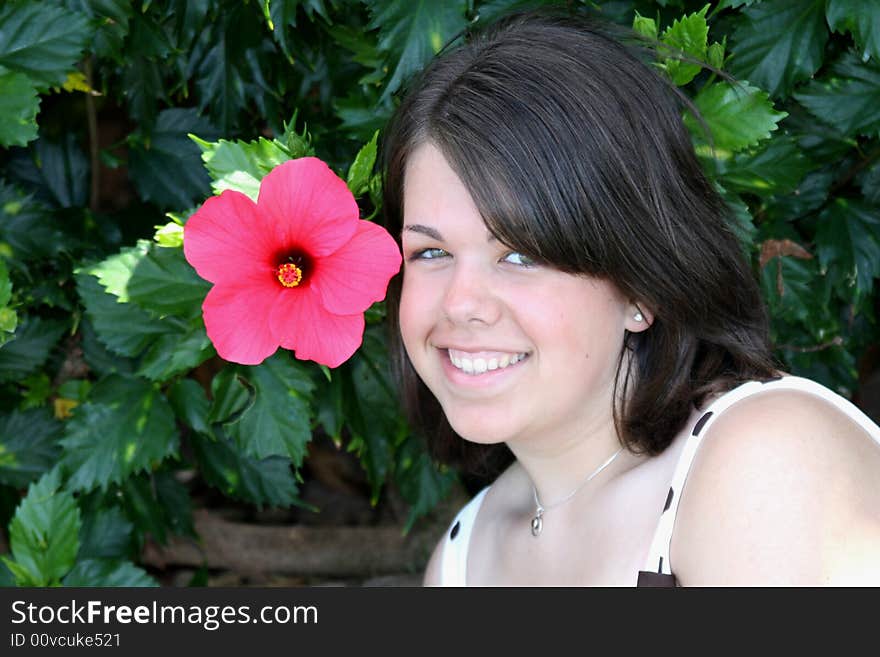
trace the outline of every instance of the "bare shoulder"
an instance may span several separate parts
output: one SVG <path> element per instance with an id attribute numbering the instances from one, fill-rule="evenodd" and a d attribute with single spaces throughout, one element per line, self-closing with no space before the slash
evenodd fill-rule
<path id="1" fill-rule="evenodd" d="M 880 447 L 865 429 L 833 404 L 807 392 L 776 390 L 749 397 L 728 408 L 707 431 L 692 465 L 682 496 L 675 527 L 670 561 L 683 585 L 880 585 L 880 488 Z"/>

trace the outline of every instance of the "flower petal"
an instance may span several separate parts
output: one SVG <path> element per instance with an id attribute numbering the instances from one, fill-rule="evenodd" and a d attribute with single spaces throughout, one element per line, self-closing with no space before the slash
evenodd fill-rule
<path id="1" fill-rule="evenodd" d="M 367 221 L 359 221 L 356 231 L 352 239 L 335 252 L 319 260 L 312 278 L 312 283 L 320 292 L 324 308 L 333 314 L 344 315 L 364 312 L 373 302 L 384 299 L 389 281 L 400 269 L 402 258 L 397 244 L 387 231 L 380 226 Z"/>
<path id="2" fill-rule="evenodd" d="M 262 274 L 272 276 L 271 256 L 276 249 L 272 242 L 272 236 L 259 217 L 256 204 L 243 194 L 228 189 L 220 195 L 208 199 L 189 219 L 184 227 L 184 255 L 202 278 L 215 283 L 226 282 L 240 282 L 244 279 Z"/>
<path id="3" fill-rule="evenodd" d="M 310 360 L 332 367 L 337 367 L 345 361 L 355 352 L 362 342 L 365 323 L 363 314 L 335 315 L 326 311 L 321 305 L 319 293 L 309 286 L 301 289 L 292 289 L 280 296 L 272 312 L 269 322 L 282 347 L 294 350 L 297 358 L 301 360 Z"/>
<path id="4" fill-rule="evenodd" d="M 284 162 L 276 167 L 262 179 L 257 205 L 260 214 L 272 227 L 274 241 L 284 248 L 298 247 L 306 251 L 313 257 L 319 257 L 333 252 L 349 240 L 356 229 L 359 213 L 357 203 L 344 181 L 334 174 L 324 162 L 317 158 L 308 157 Z"/>
<path id="5" fill-rule="evenodd" d="M 278 285 L 276 290 L 271 286 L 226 285 L 220 284 L 214 286 L 207 295 L 202 307 L 207 333 L 221 359 L 247 365 L 257 365 L 277 350 L 279 342 L 271 331 L 269 317 L 277 299 L 285 290 Z"/>

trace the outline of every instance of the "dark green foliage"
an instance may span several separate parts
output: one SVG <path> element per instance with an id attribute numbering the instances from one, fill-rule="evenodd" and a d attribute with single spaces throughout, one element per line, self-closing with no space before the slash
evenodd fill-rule
<path id="1" fill-rule="evenodd" d="M 333 372 L 282 351 L 255 367 L 220 362 L 205 333 L 200 306 L 211 284 L 198 277 L 182 256 L 182 225 L 207 196 L 231 189 L 256 199 L 262 177 L 285 160 L 316 154 L 349 184 L 364 218 L 381 219 L 380 178 L 374 164 L 385 124 L 410 76 L 467 28 L 513 10 L 549 4 L 590 12 L 632 27 L 655 43 L 657 67 L 694 100 L 701 116 L 684 115 L 708 174 L 731 207 L 731 222 L 758 277 L 772 318 L 772 337 L 785 367 L 846 393 L 855 391 L 860 357 L 878 339 L 876 282 L 880 267 L 880 4 L 855 0 L 727 0 L 719 3 L 625 0 L 611 2 L 335 0 L 149 0 L 13 0 L 0 6 L 0 516 L 12 550 L 0 564 L 0 585 L 155 585 L 135 563 L 147 538 L 163 543 L 175 535 L 193 536 L 192 489 L 209 487 L 230 498 L 258 506 L 304 505 L 298 494 L 310 441 L 320 433 L 359 457 L 376 505 L 392 483 L 410 504 L 407 530 L 447 494 L 457 473 L 436 466 L 402 418 L 388 364 L 383 304 L 369 309 L 363 347 Z"/>

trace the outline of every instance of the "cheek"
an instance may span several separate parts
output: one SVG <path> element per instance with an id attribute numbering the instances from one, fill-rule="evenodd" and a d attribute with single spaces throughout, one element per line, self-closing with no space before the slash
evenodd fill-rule
<path id="1" fill-rule="evenodd" d="M 425 295 L 418 293 L 413 282 L 405 278 L 402 286 L 399 310 L 399 328 L 405 346 L 411 357 L 413 356 L 412 347 L 419 341 L 423 340 L 429 316 Z"/>

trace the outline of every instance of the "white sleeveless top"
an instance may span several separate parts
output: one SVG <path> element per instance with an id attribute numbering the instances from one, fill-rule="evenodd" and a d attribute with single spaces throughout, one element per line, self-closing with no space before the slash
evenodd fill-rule
<path id="1" fill-rule="evenodd" d="M 754 381 L 743 384 L 719 397 L 708 406 L 694 425 L 691 435 L 684 446 L 677 465 L 662 513 L 659 520 L 644 568 L 639 574 L 638 586 L 676 586 L 669 557 L 673 529 L 679 502 L 691 465 L 702 438 L 712 424 L 725 410 L 738 401 L 763 391 L 774 390 L 795 390 L 814 394 L 831 403 L 862 427 L 880 446 L 880 428 L 852 403 L 823 386 L 811 380 L 793 376 L 784 377 L 766 382 Z M 465 586 L 468 549 L 473 526 L 483 500 L 488 490 L 488 485 L 460 510 L 447 531 L 442 553 L 440 586 Z"/>

